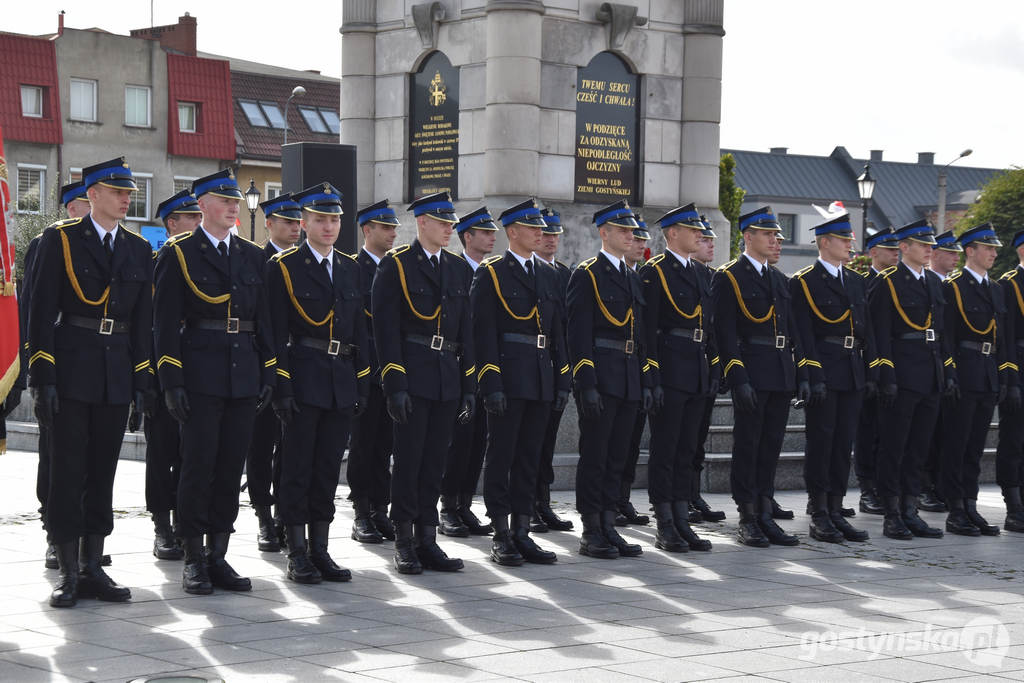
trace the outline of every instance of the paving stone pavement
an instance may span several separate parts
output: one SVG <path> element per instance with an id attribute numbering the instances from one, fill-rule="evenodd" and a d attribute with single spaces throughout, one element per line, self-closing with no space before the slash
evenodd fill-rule
<path id="1" fill-rule="evenodd" d="M 872 533 L 869 543 L 833 546 L 808 539 L 802 492 L 781 492 L 779 500 L 798 514 L 782 526 L 801 535 L 800 547 L 757 550 L 736 545 L 736 513 L 725 495 L 709 495 L 709 501 L 729 514 L 725 524 L 701 524 L 700 533 L 714 542 L 712 553 L 667 554 L 653 549 L 654 526 L 624 530 L 626 538 L 644 545 L 643 557 L 602 562 L 576 555 L 577 532 L 536 535 L 540 545 L 558 551 L 557 565 L 502 568 L 488 561 L 488 539 L 440 539 L 445 550 L 467 561 L 463 573 L 399 576 L 390 566 L 391 545 L 362 546 L 347 538 L 352 514 L 339 487 L 339 516 L 332 530 L 332 556 L 355 573 L 352 583 L 302 586 L 283 580 L 286 557 L 257 551 L 255 515 L 244 505 L 228 555 L 237 571 L 254 579 L 252 593 L 189 596 L 180 589 L 180 563 L 155 560 L 151 553 L 151 524 L 143 506 L 144 464 L 121 461 L 115 491 L 117 519 L 106 549 L 114 556 L 110 574 L 134 592 L 129 605 L 84 600 L 71 610 L 52 610 L 46 601 L 55 572 L 43 568 L 44 539 L 34 509 L 35 453 L 14 451 L 0 459 L 4 491 L 0 511 L 0 681 L 117 681 L 185 674 L 234 681 L 434 681 L 651 681 L 768 679 L 781 681 L 936 680 L 1024 680 L 1024 536 L 1004 533 L 998 538 L 949 538 L 901 543 L 881 537 L 881 518 L 858 514 L 854 522 Z M 1003 522 L 998 490 L 986 487 L 979 504 L 991 521 Z M 575 520 L 572 492 L 554 492 L 557 509 Z M 636 490 L 633 504 L 646 511 L 646 492 Z M 941 525 L 942 515 L 924 514 L 934 525 Z"/>

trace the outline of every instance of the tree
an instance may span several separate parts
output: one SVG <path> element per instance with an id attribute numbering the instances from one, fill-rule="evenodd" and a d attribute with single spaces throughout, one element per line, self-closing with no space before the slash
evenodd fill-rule
<path id="1" fill-rule="evenodd" d="M 732 154 L 723 154 L 720 160 L 719 193 L 719 207 L 724 216 L 729 220 L 731 241 L 730 248 L 730 258 L 735 258 L 739 253 L 742 240 L 738 227 L 738 222 L 741 211 L 741 207 L 746 191 L 736 185 L 735 178 L 736 161 Z"/>
<path id="2" fill-rule="evenodd" d="M 1003 171 L 991 178 L 982 189 L 977 201 L 954 226 L 954 233 L 960 234 L 970 228 L 986 222 L 992 223 L 1004 247 L 1011 245 L 1014 233 L 1024 228 L 1024 168 L 1015 167 Z M 1011 248 L 1002 248 L 992 269 L 994 275 L 1000 274 L 1015 267 L 1018 262 L 1015 251 Z"/>
<path id="3" fill-rule="evenodd" d="M 24 261 L 27 248 L 29 243 L 35 236 L 40 234 L 44 228 L 65 217 L 57 190 L 53 189 L 49 194 L 45 203 L 47 209 L 38 213 L 16 213 L 13 224 L 8 226 L 15 248 L 16 268 L 15 272 L 19 282 L 24 275 Z"/>

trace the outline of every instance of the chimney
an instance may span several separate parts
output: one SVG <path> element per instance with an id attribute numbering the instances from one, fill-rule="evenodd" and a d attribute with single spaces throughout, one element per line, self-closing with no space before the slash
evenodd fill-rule
<path id="1" fill-rule="evenodd" d="M 57 35 L 62 37 L 64 30 L 64 19 L 65 11 L 61 10 L 59 13 L 58 22 L 58 30 Z"/>
<path id="2" fill-rule="evenodd" d="M 186 12 L 184 16 L 180 17 L 177 24 L 131 30 L 129 34 L 133 37 L 154 40 L 158 40 L 162 48 L 176 51 L 189 56 L 196 56 L 196 38 L 197 20 Z"/>
<path id="3" fill-rule="evenodd" d="M 788 153 L 788 147 L 773 147 L 769 149 L 771 154 L 784 155 Z"/>
<path id="4" fill-rule="evenodd" d="M 934 165 L 934 152 L 918 152 L 918 164 L 923 165 Z"/>
<path id="5" fill-rule="evenodd" d="M 879 162 L 883 160 L 883 156 L 884 150 L 870 150 L 870 161 L 877 161 Z"/>

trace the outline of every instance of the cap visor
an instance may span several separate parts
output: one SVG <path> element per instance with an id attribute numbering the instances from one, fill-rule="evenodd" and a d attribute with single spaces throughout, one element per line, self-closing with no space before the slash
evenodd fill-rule
<path id="1" fill-rule="evenodd" d="M 401 225 L 397 218 L 398 217 L 379 217 L 364 222 L 363 224 L 369 222 L 392 226 L 396 226 L 396 227 Z"/>
<path id="2" fill-rule="evenodd" d="M 634 218 L 630 216 L 607 221 L 603 225 L 611 225 L 624 228 L 635 229 L 639 227 L 639 225 Z"/>
<path id="3" fill-rule="evenodd" d="M 342 207 L 338 205 L 323 205 L 321 206 L 308 206 L 302 207 L 302 210 L 324 215 L 342 215 L 343 213 Z"/>
<path id="4" fill-rule="evenodd" d="M 562 226 L 558 225 L 546 225 L 542 229 L 542 234 L 550 234 L 554 235 L 563 233 Z"/>
<path id="5" fill-rule="evenodd" d="M 427 212 L 420 215 L 425 215 L 440 221 L 452 224 L 458 223 L 458 217 L 453 213 L 443 213 Z"/>
<path id="6" fill-rule="evenodd" d="M 524 217 L 513 222 L 512 225 L 519 224 L 530 227 L 546 227 L 546 223 L 541 217 Z"/>
<path id="7" fill-rule="evenodd" d="M 243 199 L 242 191 L 229 189 L 224 189 L 215 191 L 211 190 L 203 194 L 209 194 L 223 198 L 239 200 Z"/>
<path id="8" fill-rule="evenodd" d="M 939 250 L 957 253 L 963 252 L 963 249 L 959 243 L 952 245 L 947 245 L 937 246 L 936 249 Z"/>
<path id="9" fill-rule="evenodd" d="M 905 239 L 917 242 L 931 245 L 935 245 L 936 243 L 934 236 L 930 235 L 914 235 L 916 236 L 911 236 Z"/>
<path id="10" fill-rule="evenodd" d="M 118 179 L 109 179 L 97 182 L 97 184 L 121 190 L 126 189 L 134 191 L 139 189 L 133 180 L 125 179 Z"/>
<path id="11" fill-rule="evenodd" d="M 276 211 L 272 212 L 269 216 L 292 220 L 301 220 L 301 210 L 295 209 L 289 209 L 291 210 Z"/>

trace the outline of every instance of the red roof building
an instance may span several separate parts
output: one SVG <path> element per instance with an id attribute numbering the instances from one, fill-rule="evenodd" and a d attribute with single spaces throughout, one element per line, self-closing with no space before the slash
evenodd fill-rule
<path id="1" fill-rule="evenodd" d="M 55 45 L 51 39 L 0 32 L 0 124 L 5 139 L 26 142 L 54 145 L 62 142 L 61 118 Z"/>
<path id="2" fill-rule="evenodd" d="M 173 155 L 223 160 L 234 160 L 235 149 L 231 111 L 232 103 L 231 75 L 226 61 L 168 53 L 167 58 L 168 84 L 168 99 L 172 106 L 168 106 L 168 152 Z M 193 115 L 186 125 L 191 125 L 191 130 L 182 130 L 178 104 L 193 105 Z"/>

